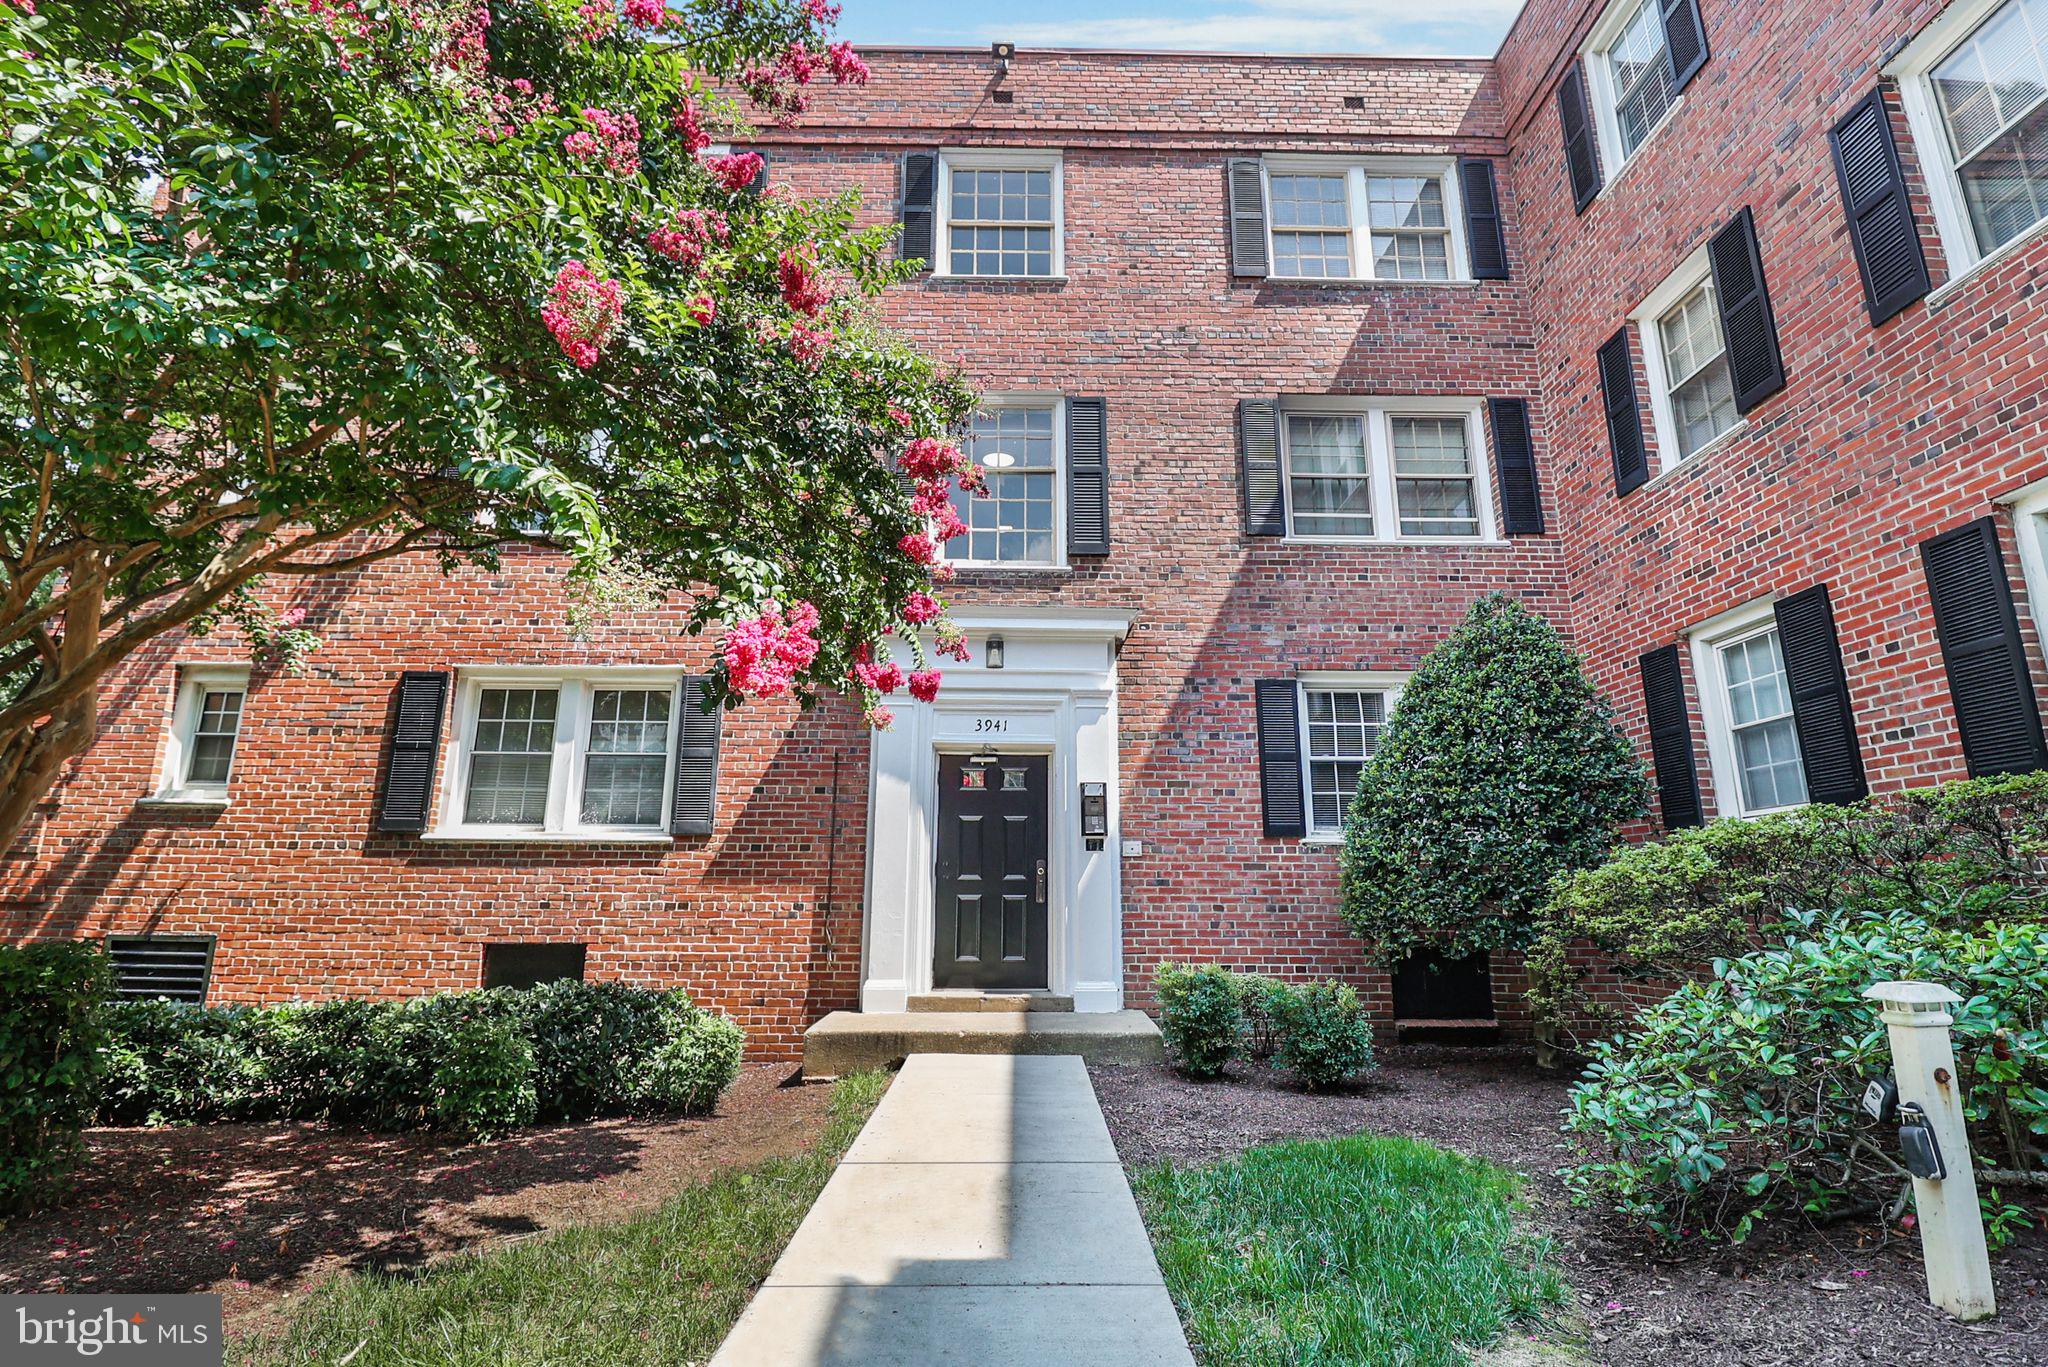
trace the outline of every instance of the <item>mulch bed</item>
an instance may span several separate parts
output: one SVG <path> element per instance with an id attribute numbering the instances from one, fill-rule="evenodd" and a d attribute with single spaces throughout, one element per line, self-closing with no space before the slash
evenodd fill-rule
<path id="1" fill-rule="evenodd" d="M 1203 1164 L 1263 1143 L 1364 1132 L 1408 1134 L 1502 1163 L 1529 1175 L 1537 1224 L 1556 1241 L 1558 1260 L 1581 1302 L 1588 1359 L 1613 1366 L 1727 1363 L 1832 1367 L 1836 1364 L 2045 1364 L 2048 1355 L 2048 1209 L 2040 1212 L 2036 1228 L 1992 1260 L 2001 1314 L 1982 1326 L 1964 1326 L 1928 1306 L 1917 1238 L 1886 1238 L 1867 1221 L 1782 1233 L 1773 1242 L 1681 1262 L 1665 1261 L 1658 1248 L 1571 1205 L 1554 1171 L 1569 1159 L 1557 1126 L 1569 1079 L 1540 1073 L 1519 1051 L 1407 1048 L 1386 1050 L 1374 1081 L 1348 1092 L 1308 1096 L 1264 1066 L 1240 1064 L 1218 1083 L 1192 1083 L 1160 1067 L 1090 1069 L 1123 1164 L 1131 1170 L 1166 1160 Z"/>
<path id="2" fill-rule="evenodd" d="M 678 1187 L 722 1169 L 808 1149 L 825 1129 L 830 1087 L 788 1086 L 793 1064 L 745 1069 L 710 1117 L 686 1120 L 614 1120 L 532 1128 L 499 1142 L 466 1146 L 429 1133 L 382 1134 L 296 1123 L 228 1124 L 153 1129 L 89 1130 L 90 1159 L 62 1208 L 0 1225 L 0 1292 L 219 1292 L 229 1325 L 236 1333 L 266 1325 L 295 1293 L 340 1270 L 408 1268 L 449 1253 L 580 1222 L 624 1218 L 653 1208 Z"/>

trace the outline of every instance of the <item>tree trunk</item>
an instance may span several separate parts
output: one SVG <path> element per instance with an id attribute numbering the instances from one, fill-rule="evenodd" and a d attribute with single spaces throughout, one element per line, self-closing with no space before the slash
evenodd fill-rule
<path id="1" fill-rule="evenodd" d="M 38 806 L 54 786 L 65 764 L 88 747 L 96 732 L 99 687 L 96 682 L 42 718 L 36 719 L 0 740 L 0 771 L 12 776 L 0 798 L 0 852 L 11 848 L 23 833 Z M 82 667 L 100 638 L 104 589 L 96 576 L 77 585 L 76 596 L 66 608 L 55 673 L 59 677 Z"/>

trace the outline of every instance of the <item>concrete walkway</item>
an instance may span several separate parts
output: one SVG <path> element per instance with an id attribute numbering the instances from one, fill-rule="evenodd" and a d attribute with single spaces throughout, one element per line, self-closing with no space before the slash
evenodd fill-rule
<path id="1" fill-rule="evenodd" d="M 921 1055 L 912 1055 L 716 1357 L 714 1367 L 915 1367 L 959 1363 L 987 1367 L 1192 1367 L 1192 1359 L 1080 1057 Z"/>

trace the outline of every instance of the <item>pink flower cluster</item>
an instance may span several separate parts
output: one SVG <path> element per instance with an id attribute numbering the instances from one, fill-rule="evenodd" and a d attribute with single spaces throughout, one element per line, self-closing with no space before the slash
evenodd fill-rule
<path id="1" fill-rule="evenodd" d="M 816 268 L 795 252 L 783 251 L 778 258 L 778 282 L 783 300 L 792 311 L 814 319 L 831 300 L 832 295 Z"/>
<path id="2" fill-rule="evenodd" d="M 599 278 L 581 260 L 572 260 L 559 271 L 542 312 L 542 320 L 567 357 L 579 368 L 588 369 L 597 362 L 602 349 L 624 316 L 620 286 L 615 281 Z"/>
<path id="3" fill-rule="evenodd" d="M 798 674 L 813 662 L 820 648 L 814 634 L 820 617 L 814 605 L 799 599 L 785 615 L 772 605 L 755 619 L 737 624 L 728 630 L 720 647 L 731 689 L 744 696 L 773 697 L 788 691 Z"/>
<path id="4" fill-rule="evenodd" d="M 652 229 L 647 236 L 650 250 L 677 263 L 685 273 L 693 273 L 699 268 L 706 253 L 713 245 L 725 242 L 729 234 L 729 223 L 726 216 L 714 210 L 685 209 L 677 211 L 668 225 Z"/>
<path id="5" fill-rule="evenodd" d="M 836 24 L 841 15 L 842 9 L 840 5 L 829 0 L 806 0 L 805 9 L 809 17 L 820 26 L 828 28 Z"/>
<path id="6" fill-rule="evenodd" d="M 958 448 L 932 438 L 920 438 L 910 443 L 898 462 L 916 484 L 911 506 L 913 513 L 931 523 L 930 534 L 912 534 L 900 540 L 898 549 L 916 563 L 929 565 L 936 563 L 936 546 L 964 533 L 968 529 L 952 504 L 952 489 L 978 494 L 984 487 L 984 472 L 970 463 Z M 924 559 L 926 545 L 931 547 L 929 557 Z"/>
<path id="7" fill-rule="evenodd" d="M 942 606 L 932 595 L 921 591 L 912 593 L 907 599 L 903 611 L 904 620 L 913 625 L 924 625 L 937 619 L 942 614 Z"/>
<path id="8" fill-rule="evenodd" d="M 709 326 L 716 318 L 716 302 L 712 295 L 700 294 L 687 301 L 686 309 L 692 319 L 701 326 Z"/>
<path id="9" fill-rule="evenodd" d="M 477 4 L 453 12 L 435 61 L 442 67 L 472 77 L 481 77 L 489 67 L 489 55 L 484 34 L 491 21 L 488 5 Z"/>
<path id="10" fill-rule="evenodd" d="M 739 83 L 754 103 L 788 118 L 804 111 L 808 104 L 803 89 L 811 84 L 821 71 L 828 72 L 836 84 L 865 84 L 872 72 L 847 41 L 832 44 L 823 52 L 815 51 L 800 39 L 791 43 L 770 65 L 754 64 L 744 69 Z"/>
<path id="11" fill-rule="evenodd" d="M 764 159 L 756 152 L 738 152 L 710 159 L 705 165 L 721 186 L 730 191 L 742 191 L 754 184 L 764 168 Z"/>
<path id="12" fill-rule="evenodd" d="M 712 144 L 712 137 L 702 128 L 697 108 L 693 97 L 685 96 L 671 120 L 672 127 L 681 137 L 688 153 L 694 156 Z"/>
<path id="13" fill-rule="evenodd" d="M 557 111 L 556 99 L 550 94 L 536 95 L 532 82 L 523 77 L 505 83 L 491 96 L 491 111 L 477 131 L 485 141 L 494 143 L 509 140 L 541 117 L 554 115 Z"/>
<path id="14" fill-rule="evenodd" d="M 623 10 L 626 20 L 631 24 L 642 29 L 655 30 L 661 28 L 668 16 L 666 0 L 624 0 Z"/>
<path id="15" fill-rule="evenodd" d="M 614 0 L 589 0 L 576 10 L 581 25 L 571 36 L 575 41 L 592 42 L 612 32 L 618 25 L 620 13 Z"/>
<path id="16" fill-rule="evenodd" d="M 600 107 L 589 107 L 582 110 L 582 117 L 589 128 L 572 133 L 563 140 L 564 151 L 579 159 L 586 160 L 601 157 L 608 171 L 617 176 L 627 178 L 637 175 L 640 169 L 638 154 L 640 132 L 636 116 L 628 112 L 615 114 Z"/>
<path id="17" fill-rule="evenodd" d="M 344 71 L 352 71 L 354 53 L 350 44 L 350 38 L 360 41 L 368 38 L 372 26 L 357 0 L 306 0 L 306 13 L 318 20 L 337 49 L 337 65 Z M 31 5 L 24 12 L 34 14 Z"/>
<path id="18" fill-rule="evenodd" d="M 832 339 L 832 334 L 826 330 L 814 329 L 796 322 L 790 328 L 788 343 L 791 354 L 800 364 L 814 369 L 822 362 Z"/>
<path id="19" fill-rule="evenodd" d="M 834 44 L 828 49 L 827 60 L 835 82 L 844 85 L 865 85 L 872 75 L 869 65 L 858 56 L 850 42 L 843 41 Z"/>

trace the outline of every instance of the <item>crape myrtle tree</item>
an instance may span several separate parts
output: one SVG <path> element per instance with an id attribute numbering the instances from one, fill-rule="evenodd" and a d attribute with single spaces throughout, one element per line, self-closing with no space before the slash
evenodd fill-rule
<path id="1" fill-rule="evenodd" d="M 887 693 L 937 689 L 918 632 L 965 658 L 932 588 L 956 490 L 976 478 L 945 438 L 971 401 L 961 384 L 875 323 L 873 296 L 901 273 L 886 228 L 856 228 L 852 196 L 813 202 L 761 187 L 759 156 L 711 151 L 755 116 L 791 117 L 813 83 L 865 81 L 868 70 L 848 45 L 828 42 L 837 7 L 815 0 L 0 0 L 0 408 L 0 849 L 92 733 L 97 694 L 110 669 L 165 632 L 235 628 L 255 652 L 290 658 L 312 647 L 290 586 L 406 553 L 489 566 L 509 544 L 546 543 L 568 554 L 575 599 L 602 608 L 681 594 L 691 631 L 723 632 L 712 702 L 843 687 L 885 726 Z M 880 647 L 892 631 L 910 641 L 915 669 L 905 672 Z"/>
<path id="2" fill-rule="evenodd" d="M 1527 944 L 1553 876 L 1597 864 L 1612 848 L 1620 826 L 1646 810 L 1643 767 L 1574 653 L 1547 621 L 1503 594 L 1481 598 L 1447 639 L 1426 657 L 1405 687 L 1361 776 L 1347 820 L 1341 900 L 1346 919 L 1380 960 L 1392 963 L 1419 949 L 1450 957 Z"/>

